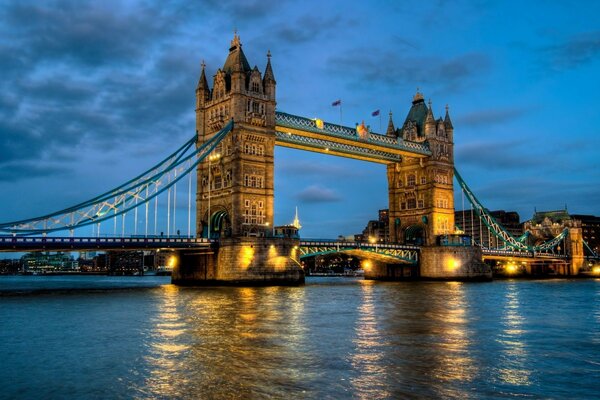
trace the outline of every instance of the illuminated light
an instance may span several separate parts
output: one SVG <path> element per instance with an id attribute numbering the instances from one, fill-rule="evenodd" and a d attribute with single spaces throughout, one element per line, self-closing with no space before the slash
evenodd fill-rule
<path id="1" fill-rule="evenodd" d="M 449 272 L 455 271 L 461 267 L 461 262 L 460 260 L 453 257 L 449 257 L 446 259 L 445 266 L 445 270 Z"/>
<path id="2" fill-rule="evenodd" d="M 592 269 L 592 273 L 595 275 L 600 275 L 600 266 L 594 266 Z"/>
<path id="3" fill-rule="evenodd" d="M 325 151 L 328 152 L 329 150 L 329 148 L 325 148 Z"/>
<path id="4" fill-rule="evenodd" d="M 317 128 L 319 129 L 323 129 L 324 128 L 324 124 L 323 120 L 319 119 L 315 119 L 315 123 Z"/>
<path id="5" fill-rule="evenodd" d="M 177 257 L 173 255 L 174 256 L 169 257 L 167 265 L 168 265 L 168 267 L 172 269 L 173 268 L 177 266 Z"/>
<path id="6" fill-rule="evenodd" d="M 296 245 L 292 248 L 295 250 L 296 250 L 300 247 Z"/>
<path id="7" fill-rule="evenodd" d="M 251 263 L 252 263 L 254 256 L 254 248 L 251 246 L 243 246 L 241 252 L 241 267 L 244 268 L 248 268 Z"/>
<path id="8" fill-rule="evenodd" d="M 372 236 L 369 237 L 369 242 L 372 244 L 376 243 L 376 238 Z"/>
<path id="9" fill-rule="evenodd" d="M 371 270 L 372 266 L 373 266 L 371 261 L 369 260 L 363 260 L 361 264 L 362 269 L 366 271 L 369 270 Z"/>
<path id="10" fill-rule="evenodd" d="M 505 269 L 507 274 L 513 274 L 517 273 L 518 270 L 516 265 L 513 263 L 509 263 L 511 264 L 506 265 Z"/>

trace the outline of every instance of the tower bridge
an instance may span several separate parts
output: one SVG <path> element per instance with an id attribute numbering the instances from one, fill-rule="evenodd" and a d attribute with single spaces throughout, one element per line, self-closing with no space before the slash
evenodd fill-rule
<path id="1" fill-rule="evenodd" d="M 404 278 L 406 265 L 419 265 L 418 274 L 423 277 L 446 279 L 478 279 L 491 277 L 490 269 L 481 262 L 484 257 L 510 257 L 535 258 L 552 251 L 559 243 L 568 243 L 568 258 L 575 272 L 583 263 L 581 228 L 571 227 L 548 241 L 531 246 L 510 235 L 489 215 L 454 167 L 454 128 L 447 106 L 444 118 L 435 118 L 430 102 L 426 104 L 423 95 L 417 91 L 405 120 L 396 126 L 391 115 L 385 133 L 370 132 L 366 126 L 348 127 L 276 111 L 276 82 L 269 52 L 263 74 L 257 67 L 251 68 L 237 33 L 231 42 L 225 62 L 216 72 L 209 86 L 204 62 L 196 90 L 196 120 L 194 136 L 173 153 L 150 169 L 116 188 L 85 202 L 41 217 L 0 224 L 0 231 L 8 235 L 0 238 L 0 250 L 47 249 L 172 248 L 179 253 L 179 265 L 174 272 L 173 281 L 182 284 L 215 283 L 246 283 L 291 284 L 304 282 L 304 274 L 300 264 L 300 258 L 331 252 L 344 252 L 371 260 L 373 266 L 365 275 L 371 278 Z M 274 146 L 279 146 L 385 164 L 387 168 L 390 244 L 301 240 L 292 226 L 280 234 L 274 234 Z M 458 182 L 480 219 L 498 239 L 499 249 L 489 249 L 452 236 L 455 232 L 453 179 Z M 187 238 L 171 239 L 177 228 L 176 220 L 177 183 L 188 187 Z M 167 196 L 167 216 L 166 237 L 157 237 L 158 201 L 160 196 Z M 77 238 L 74 231 L 85 226 L 95 227 L 98 238 Z M 100 239 L 101 223 L 112 223 L 114 239 Z M 126 219 L 134 222 L 134 239 L 126 236 Z M 196 199 L 192 202 L 192 178 L 196 179 Z M 51 237 L 46 235 L 66 231 L 70 237 Z M 142 232 L 138 231 L 139 219 L 146 221 Z M 195 202 L 195 219 L 191 214 Z"/>

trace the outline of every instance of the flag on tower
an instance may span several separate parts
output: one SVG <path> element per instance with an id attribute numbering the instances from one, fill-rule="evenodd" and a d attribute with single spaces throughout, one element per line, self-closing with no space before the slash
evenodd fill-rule
<path id="1" fill-rule="evenodd" d="M 339 99 L 335 101 L 332 104 L 332 106 L 340 106 L 341 104 L 341 99 Z"/>
<path id="2" fill-rule="evenodd" d="M 379 109 L 374 111 L 373 110 L 372 115 L 373 117 L 378 116 L 380 114 L 380 110 Z"/>

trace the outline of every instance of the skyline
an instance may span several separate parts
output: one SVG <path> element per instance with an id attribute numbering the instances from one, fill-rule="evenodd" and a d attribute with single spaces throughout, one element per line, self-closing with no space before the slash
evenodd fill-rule
<path id="1" fill-rule="evenodd" d="M 483 204 L 490 209 L 517 210 L 523 220 L 529 219 L 534 210 L 568 209 L 577 214 L 600 214 L 599 127 L 594 95 L 600 88 L 600 80 L 596 74 L 600 44 L 600 24 L 579 18 L 583 11 L 593 15 L 600 6 L 591 2 L 570 7 L 556 2 L 530 2 L 517 13 L 510 12 L 517 2 L 425 2 L 419 10 L 387 2 L 348 5 L 343 14 L 338 11 L 343 2 L 320 3 L 318 16 L 293 3 L 219 1 L 201 6 L 175 2 L 164 8 L 141 2 L 111 2 L 105 5 L 59 2 L 42 6 L 20 2 L 6 2 L 1 12 L 0 66 L 6 73 L 0 96 L 0 189 L 5 194 L 0 201 L 1 222 L 45 214 L 87 199 L 117 185 L 149 167 L 188 139 L 194 128 L 194 94 L 202 59 L 206 62 L 209 79 L 224 62 L 233 30 L 237 29 L 250 64 L 264 70 L 269 49 L 277 86 L 277 110 L 339 123 L 339 109 L 331 104 L 341 98 L 344 126 L 363 121 L 379 133 L 379 118 L 370 116 L 379 109 L 384 132 L 391 109 L 396 128 L 403 123 L 417 87 L 432 103 L 436 119 L 448 103 L 454 127 L 456 167 Z M 387 184 L 384 166 L 276 147 L 275 160 L 275 224 L 291 223 L 297 205 L 305 237 L 334 237 L 361 232 L 369 219 L 376 219 L 378 209 L 387 208 Z M 456 210 L 461 209 L 460 193 L 455 199 Z M 534 12 L 543 5 L 545 13 Z"/>

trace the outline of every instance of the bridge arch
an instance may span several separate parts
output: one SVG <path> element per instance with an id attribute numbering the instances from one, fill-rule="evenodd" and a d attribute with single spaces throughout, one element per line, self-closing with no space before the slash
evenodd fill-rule
<path id="1" fill-rule="evenodd" d="M 404 232 L 405 243 L 415 245 L 421 245 L 425 244 L 425 229 L 424 225 L 420 224 L 414 224 L 407 227 Z"/>
<path id="2" fill-rule="evenodd" d="M 229 215 L 229 213 L 225 207 L 221 206 L 215 206 L 216 210 L 211 210 L 210 223 L 210 229 L 211 233 L 210 237 L 216 239 L 218 238 L 231 236 L 231 221 Z"/>

